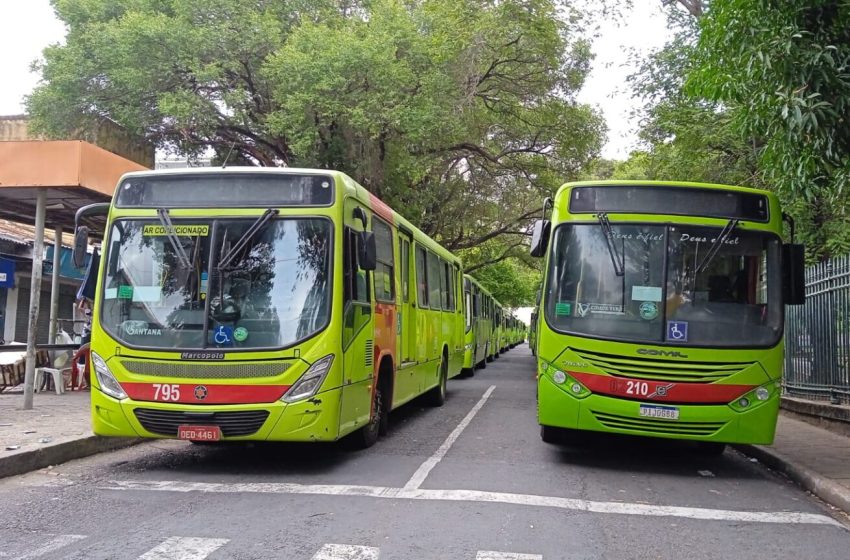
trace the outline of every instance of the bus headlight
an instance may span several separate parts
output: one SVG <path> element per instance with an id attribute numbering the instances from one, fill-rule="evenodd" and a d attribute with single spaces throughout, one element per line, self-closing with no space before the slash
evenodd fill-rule
<path id="1" fill-rule="evenodd" d="M 741 412 L 755 408 L 767 401 L 772 397 L 779 388 L 779 384 L 775 381 L 771 381 L 748 392 L 732 401 L 729 406 L 735 410 Z"/>
<path id="2" fill-rule="evenodd" d="M 334 355 L 330 354 L 314 362 L 302 376 L 298 380 L 280 399 L 285 402 L 291 403 L 311 397 L 317 393 L 329 371 L 333 362 Z"/>
<path id="3" fill-rule="evenodd" d="M 553 383 L 557 385 L 577 398 L 584 398 L 590 395 L 591 391 L 588 389 L 576 379 L 567 373 L 559 369 L 553 364 L 542 360 L 540 364 L 541 373 L 550 376 Z"/>
<path id="4" fill-rule="evenodd" d="M 121 386 L 109 369 L 105 361 L 95 352 L 91 352 L 91 362 L 101 391 L 110 396 L 119 400 L 126 399 L 128 395 Z"/>

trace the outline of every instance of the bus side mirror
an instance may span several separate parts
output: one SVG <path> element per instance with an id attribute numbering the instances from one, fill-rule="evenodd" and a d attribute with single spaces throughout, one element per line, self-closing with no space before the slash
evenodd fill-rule
<path id="1" fill-rule="evenodd" d="M 551 226 L 551 222 L 548 220 L 537 220 L 534 225 L 532 235 L 530 254 L 533 257 L 543 257 L 548 244 Z"/>
<path id="2" fill-rule="evenodd" d="M 87 253 L 89 232 L 89 228 L 85 226 L 78 226 L 75 231 L 72 255 L 73 264 L 77 269 L 81 269 L 85 266 Z"/>
<path id="3" fill-rule="evenodd" d="M 805 263 L 804 244 L 783 244 L 782 249 L 783 300 L 786 305 L 800 305 L 805 303 Z"/>
<path id="4" fill-rule="evenodd" d="M 366 231 L 359 232 L 358 247 L 358 265 L 362 270 L 375 271 L 377 263 L 376 256 L 376 243 L 374 233 Z"/>

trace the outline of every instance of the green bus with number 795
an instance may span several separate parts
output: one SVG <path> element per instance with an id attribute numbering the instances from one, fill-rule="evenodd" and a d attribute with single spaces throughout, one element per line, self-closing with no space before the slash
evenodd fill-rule
<path id="1" fill-rule="evenodd" d="M 543 441 L 561 441 L 570 429 L 700 441 L 707 450 L 722 452 L 725 443 L 772 443 L 775 432 L 782 376 L 784 305 L 803 303 L 803 246 L 782 242 L 783 222 L 789 222 L 793 240 L 793 221 L 782 215 L 777 198 L 770 192 L 740 187 L 694 183 L 632 181 L 566 183 L 544 206 L 544 217 L 551 206 L 551 217 L 534 224 L 531 255 L 545 258 L 544 282 L 537 316 L 535 352 L 537 358 L 538 416 Z"/>

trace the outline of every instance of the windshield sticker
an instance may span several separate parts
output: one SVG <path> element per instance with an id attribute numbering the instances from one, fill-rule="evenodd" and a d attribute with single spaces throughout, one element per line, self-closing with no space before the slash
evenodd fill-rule
<path id="1" fill-rule="evenodd" d="M 169 228 L 162 225 L 144 225 L 143 232 L 143 236 L 163 236 L 173 234 L 179 236 L 195 237 L 200 236 L 206 237 L 209 233 L 209 225 L 174 225 Z"/>
<path id="2" fill-rule="evenodd" d="M 104 298 L 107 300 L 117 299 L 118 293 L 118 289 L 116 288 L 106 288 L 104 291 Z"/>
<path id="3" fill-rule="evenodd" d="M 244 327 L 237 327 L 233 333 L 233 338 L 238 342 L 244 342 L 248 337 L 248 330 Z"/>
<path id="4" fill-rule="evenodd" d="M 232 345 L 233 339 L 233 328 L 221 325 L 212 334 L 214 344 L 228 346 Z"/>
<path id="5" fill-rule="evenodd" d="M 667 321 L 667 341 L 674 342 L 688 342 L 688 322 L 684 321 Z"/>
<path id="6" fill-rule="evenodd" d="M 640 316 L 642 319 L 650 321 L 655 319 L 658 315 L 658 306 L 655 302 L 651 301 L 645 301 L 639 305 L 639 310 Z"/>
<path id="7" fill-rule="evenodd" d="M 646 232 L 630 233 L 624 233 L 612 230 L 612 237 L 617 240 L 637 240 L 645 242 L 654 242 L 663 241 L 664 237 L 664 233 L 650 233 Z"/>
<path id="8" fill-rule="evenodd" d="M 571 302 L 558 302 L 555 306 L 555 316 L 570 316 L 572 311 L 572 306 Z"/>
<path id="9" fill-rule="evenodd" d="M 576 303 L 576 315 L 579 317 L 585 317 L 589 314 L 587 313 L 609 315 L 620 315 L 624 314 L 623 307 L 619 305 L 610 304 L 588 303 Z"/>
<path id="10" fill-rule="evenodd" d="M 632 286 L 632 300 L 636 301 L 659 302 L 662 300 L 662 287 L 642 286 Z"/>
<path id="11" fill-rule="evenodd" d="M 120 285 L 118 289 L 117 295 L 118 299 L 132 299 L 134 291 L 133 286 L 127 285 Z"/>
<path id="12" fill-rule="evenodd" d="M 159 328 L 151 328 L 147 321 L 135 320 L 127 320 L 122 323 L 122 327 L 125 333 L 130 336 L 161 336 L 163 331 Z"/>
<path id="13" fill-rule="evenodd" d="M 680 236 L 680 242 L 697 243 L 714 243 L 718 240 L 716 237 L 694 236 L 684 233 Z M 724 245 L 740 245 L 740 237 L 730 237 L 722 241 Z"/>
<path id="14" fill-rule="evenodd" d="M 158 302 L 161 298 L 162 288 L 159 286 L 135 286 L 132 293 L 132 298 L 133 302 Z"/>

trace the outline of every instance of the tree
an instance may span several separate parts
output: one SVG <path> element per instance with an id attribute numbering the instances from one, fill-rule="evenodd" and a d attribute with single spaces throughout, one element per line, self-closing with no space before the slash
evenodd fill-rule
<path id="1" fill-rule="evenodd" d="M 44 82 L 27 101 L 37 130 L 53 137 L 89 127 L 98 119 L 108 118 L 163 149 L 191 155 L 210 149 L 261 165 L 315 166 L 343 170 L 453 250 L 473 247 L 505 235 L 520 236 L 543 197 L 580 172 L 600 149 L 605 124 L 595 111 L 573 100 L 589 69 L 590 52 L 572 20 L 561 16 L 555 0 L 335 0 L 257 1 L 224 0 L 53 0 L 56 11 L 69 28 L 66 45 L 47 48 L 41 68 Z"/>
<path id="2" fill-rule="evenodd" d="M 736 129 L 743 135 L 760 139 L 759 158 L 766 178 L 798 217 L 814 255 L 822 256 L 850 251 L 850 229 L 847 225 L 850 184 L 850 130 L 846 120 L 850 98 L 850 3 L 825 0 L 801 0 L 793 3 L 768 0 L 714 0 L 700 23 L 701 33 L 694 55 L 694 66 L 687 80 L 690 93 L 728 106 Z"/>

